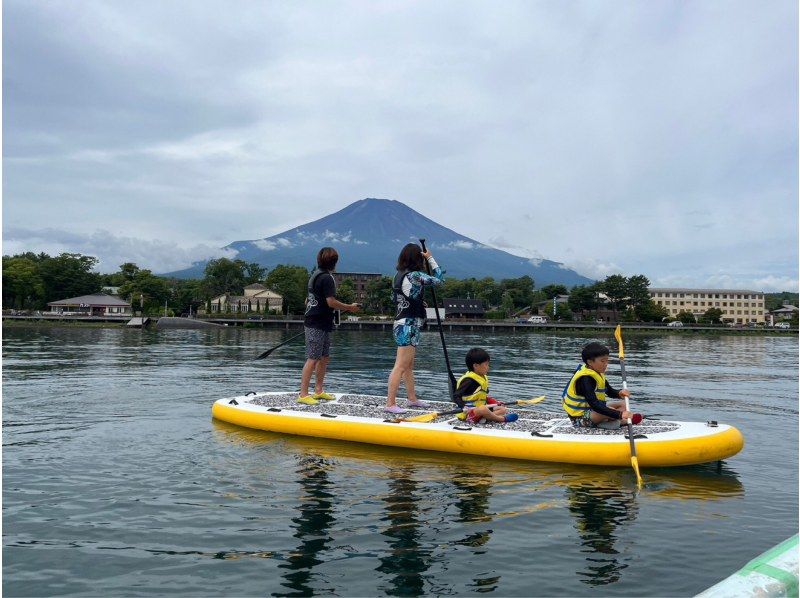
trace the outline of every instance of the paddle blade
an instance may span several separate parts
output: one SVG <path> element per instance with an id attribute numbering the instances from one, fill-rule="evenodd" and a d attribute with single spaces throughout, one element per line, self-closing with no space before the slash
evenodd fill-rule
<path id="1" fill-rule="evenodd" d="M 431 413 L 423 414 L 409 418 L 405 418 L 401 421 L 410 422 L 419 422 L 424 423 L 431 422 L 439 416 L 439 412 L 433 412 Z"/>
<path id="2" fill-rule="evenodd" d="M 621 327 L 620 325 L 617 325 L 615 332 L 615 336 L 618 343 L 619 351 L 619 359 L 624 359 L 624 347 L 622 338 Z"/>
<path id="3" fill-rule="evenodd" d="M 519 405 L 530 405 L 537 404 L 545 400 L 546 397 L 547 396 L 543 395 L 541 396 L 526 400 L 521 400 L 517 401 L 518 406 Z"/>
<path id="4" fill-rule="evenodd" d="M 640 490 L 643 484 L 643 481 L 639 471 L 638 459 L 634 454 L 631 458 L 631 463 L 637 478 L 637 485 Z"/>
<path id="5" fill-rule="evenodd" d="M 260 360 L 265 358 L 270 355 L 273 350 L 274 349 L 270 349 L 268 350 L 263 352 L 253 359 L 257 360 Z"/>

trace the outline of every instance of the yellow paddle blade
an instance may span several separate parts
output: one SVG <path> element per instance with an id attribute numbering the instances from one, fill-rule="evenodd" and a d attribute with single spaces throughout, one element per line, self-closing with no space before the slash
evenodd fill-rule
<path id="1" fill-rule="evenodd" d="M 619 359 L 624 359 L 624 349 L 621 330 L 621 326 L 617 325 L 615 332 L 615 336 L 618 343 L 619 351 Z"/>
<path id="2" fill-rule="evenodd" d="M 638 459 L 635 455 L 631 457 L 631 463 L 636 475 L 637 479 L 637 485 L 639 489 L 641 489 L 643 482 L 642 478 L 639 471 Z"/>
<path id="3" fill-rule="evenodd" d="M 541 396 L 526 400 L 521 400 L 515 402 L 519 405 L 528 405 L 537 404 L 545 400 L 546 397 L 547 396 L 543 395 Z"/>
<path id="4" fill-rule="evenodd" d="M 439 416 L 439 412 L 432 412 L 408 418 L 404 418 L 399 421 L 410 422 L 419 422 L 426 423 L 434 420 Z"/>

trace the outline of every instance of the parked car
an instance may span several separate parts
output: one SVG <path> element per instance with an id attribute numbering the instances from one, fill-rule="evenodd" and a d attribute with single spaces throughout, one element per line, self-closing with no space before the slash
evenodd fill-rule
<path id="1" fill-rule="evenodd" d="M 534 315 L 536 316 L 532 316 L 526 320 L 530 323 L 539 324 L 546 324 L 547 322 L 547 318 L 543 316 L 539 315 Z"/>
<path id="2" fill-rule="evenodd" d="M 684 326 L 683 322 L 677 320 L 675 321 L 670 322 L 666 325 L 669 327 L 682 327 Z"/>
<path id="3" fill-rule="evenodd" d="M 789 329 L 790 327 L 790 323 L 788 322 L 778 322 L 773 326 L 776 328 L 785 329 Z"/>

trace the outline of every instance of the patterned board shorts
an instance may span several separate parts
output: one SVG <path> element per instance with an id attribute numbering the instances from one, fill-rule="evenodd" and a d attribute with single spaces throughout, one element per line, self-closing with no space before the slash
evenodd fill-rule
<path id="1" fill-rule="evenodd" d="M 396 320 L 393 327 L 393 334 L 396 345 L 400 347 L 409 346 L 417 347 L 421 339 L 421 328 L 424 322 L 422 318 L 406 318 L 402 320 Z"/>
<path id="2" fill-rule="evenodd" d="M 305 326 L 304 331 L 305 331 L 306 351 L 306 355 L 307 359 L 312 359 L 317 360 L 330 355 L 330 340 L 331 332 Z"/>

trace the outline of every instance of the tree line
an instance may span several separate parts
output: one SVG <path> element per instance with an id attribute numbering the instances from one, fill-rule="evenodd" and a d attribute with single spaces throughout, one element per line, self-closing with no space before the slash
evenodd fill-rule
<path id="1" fill-rule="evenodd" d="M 195 312 L 201 307 L 209 307 L 211 299 L 225 294 L 242 296 L 245 285 L 260 283 L 281 295 L 285 314 L 303 313 L 309 273 L 303 266 L 279 265 L 269 271 L 256 263 L 220 258 L 207 262 L 202 279 L 179 279 L 158 276 L 129 262 L 122 264 L 116 273 L 96 274 L 97 258 L 75 253 L 63 253 L 53 257 L 46 254 L 28 252 L 11 256 L 3 256 L 3 308 L 36 310 L 46 309 L 48 302 L 100 292 L 103 286 L 119 287 L 118 295 L 146 314 L 163 313 L 165 303 L 171 313 Z M 550 284 L 537 289 L 531 276 L 498 280 L 491 277 L 462 279 L 446 278 L 436 297 L 474 298 L 482 302 L 489 318 L 507 318 L 528 311 L 545 314 L 552 319 L 592 319 L 598 309 L 611 309 L 619 319 L 658 322 L 668 318 L 667 310 L 651 300 L 648 290 L 651 282 L 642 274 L 632 276 L 612 275 L 591 285 L 579 285 L 570 289 L 560 284 Z M 363 309 L 365 313 L 390 315 L 394 313 L 390 277 L 384 276 L 367 284 Z M 344 280 L 337 290 L 337 296 L 346 303 L 355 301 L 355 289 L 352 280 Z M 722 315 L 720 310 L 711 308 L 700 318 L 703 322 L 718 323 Z M 683 312 L 676 318 L 687 323 L 696 321 L 691 313 Z M 567 302 L 557 302 L 554 315 L 552 300 L 560 295 L 569 295 Z M 430 295 L 427 304 L 433 305 Z"/>

